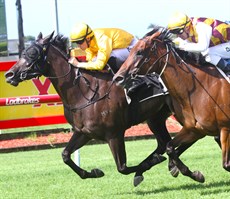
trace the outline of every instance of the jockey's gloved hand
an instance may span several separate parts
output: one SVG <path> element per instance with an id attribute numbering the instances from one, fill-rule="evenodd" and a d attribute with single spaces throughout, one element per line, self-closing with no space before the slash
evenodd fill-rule
<path id="1" fill-rule="evenodd" d="M 71 52 L 73 49 L 74 48 L 70 47 L 68 49 L 68 54 L 67 55 L 69 59 L 71 56 Z"/>
<path id="2" fill-rule="evenodd" d="M 180 49 L 183 50 L 184 50 L 184 46 L 185 46 L 187 42 L 184 40 L 178 37 L 177 38 L 172 40 L 173 43 L 175 47 Z"/>
<path id="3" fill-rule="evenodd" d="M 69 58 L 68 63 L 72 64 L 73 66 L 78 67 L 78 63 L 79 63 L 77 59 L 74 57 L 70 57 L 70 60 Z"/>

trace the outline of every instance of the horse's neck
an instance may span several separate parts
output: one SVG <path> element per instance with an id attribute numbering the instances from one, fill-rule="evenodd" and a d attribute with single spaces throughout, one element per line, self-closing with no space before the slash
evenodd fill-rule
<path id="1" fill-rule="evenodd" d="M 69 87 L 73 87 L 73 83 L 75 75 L 74 69 L 72 69 L 65 57 L 61 54 L 61 52 L 56 49 L 52 46 L 50 46 L 49 55 L 48 53 L 47 59 L 49 63 L 48 68 L 49 68 L 47 76 L 50 77 L 50 81 L 51 81 L 56 91 L 64 101 L 68 101 L 66 98 L 65 90 L 71 88 Z"/>
<path id="2" fill-rule="evenodd" d="M 120 94 L 124 91 L 120 88 L 112 86 L 112 75 L 108 73 L 104 73 L 95 71 L 96 72 L 85 70 L 79 69 L 79 73 L 77 73 L 77 69 L 72 67 L 70 71 L 70 66 L 67 61 L 61 53 L 56 49 L 52 47 L 50 54 L 48 58 L 50 65 L 50 76 L 54 76 L 57 78 L 50 78 L 51 82 L 64 103 L 68 105 L 80 106 L 87 103 L 92 97 L 94 101 L 95 100 L 106 95 L 112 90 L 112 96 L 115 92 L 115 97 L 117 101 L 121 100 L 122 98 L 119 99 Z"/>
<path id="3" fill-rule="evenodd" d="M 175 58 L 171 59 L 164 72 L 162 76 L 162 78 L 166 86 L 169 90 L 171 96 L 179 100 L 181 104 L 191 103 L 191 101 L 190 101 L 193 97 L 193 96 L 197 96 L 201 95 L 205 88 L 206 92 L 211 92 L 210 89 L 210 85 L 212 85 L 215 80 L 216 84 L 218 82 L 220 77 L 214 67 L 200 67 L 195 64 L 196 63 L 191 63 L 189 64 L 183 61 L 179 63 L 177 62 L 176 58 L 174 59 Z M 191 99 L 189 100 L 187 99 L 189 98 Z"/>
<path id="4" fill-rule="evenodd" d="M 85 70 L 79 70 L 75 68 L 71 68 L 70 73 L 66 77 L 54 79 L 52 78 L 50 79 L 55 89 L 60 96 L 65 105 L 69 106 L 73 108 L 75 107 L 79 107 L 83 106 L 92 101 L 96 102 L 98 98 L 104 98 L 110 90 L 110 85 L 112 88 L 112 76 L 109 74 L 104 74 L 100 72 L 93 72 Z M 65 75 L 67 71 L 66 63 L 62 62 L 58 62 L 58 64 L 55 60 L 52 64 L 51 68 L 56 71 L 56 68 L 64 68 Z M 113 88 L 114 92 L 119 92 L 117 88 Z M 61 74 L 58 71 L 57 74 Z"/>

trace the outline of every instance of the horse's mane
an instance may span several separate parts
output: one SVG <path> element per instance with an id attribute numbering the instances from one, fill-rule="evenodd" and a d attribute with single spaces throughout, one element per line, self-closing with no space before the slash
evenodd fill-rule
<path id="1" fill-rule="evenodd" d="M 155 33 L 158 32 L 160 32 L 161 33 L 158 38 L 161 40 L 168 41 L 172 41 L 173 34 L 169 32 L 170 31 L 166 28 L 165 27 L 153 24 L 150 24 L 148 28 L 148 29 L 152 29 L 151 31 L 144 35 L 144 38 L 148 36 L 150 36 Z"/>
<path id="2" fill-rule="evenodd" d="M 158 39 L 162 40 L 164 43 L 169 44 L 172 48 L 176 49 L 175 50 L 182 59 L 187 62 L 190 63 L 197 65 L 202 65 L 207 64 L 207 63 L 201 53 L 197 53 L 189 52 L 177 49 L 178 48 L 175 48 L 172 42 L 173 38 L 175 38 L 175 34 L 174 36 L 167 28 L 157 25 L 153 24 L 149 24 L 151 25 L 147 28 L 151 28 L 152 30 L 146 34 L 145 35 L 143 38 L 148 37 L 146 36 L 150 36 L 153 34 L 157 32 L 158 32 L 162 33 L 158 36 Z"/>
<path id="3" fill-rule="evenodd" d="M 68 37 L 63 36 L 65 35 L 59 34 L 55 36 L 52 41 L 52 44 L 57 47 L 62 51 L 66 53 L 67 54 L 68 54 L 69 42 L 69 41 Z"/>

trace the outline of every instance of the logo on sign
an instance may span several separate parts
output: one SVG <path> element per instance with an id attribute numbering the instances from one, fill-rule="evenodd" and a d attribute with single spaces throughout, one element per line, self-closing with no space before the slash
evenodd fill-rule
<path id="1" fill-rule="evenodd" d="M 43 84 L 40 80 L 41 79 L 32 79 L 32 81 L 39 92 L 39 95 L 43 95 L 48 94 L 48 90 L 51 85 L 51 84 L 50 80 L 46 78 Z M 63 104 L 60 102 L 56 103 L 47 103 L 48 106 L 52 106 L 61 105 Z M 39 107 L 42 105 L 40 104 L 34 104 L 33 107 Z"/>
<path id="2" fill-rule="evenodd" d="M 26 98 L 22 98 L 16 97 L 18 98 L 12 99 L 7 98 L 6 101 L 6 105 L 8 106 L 13 105 L 17 105 L 30 104 L 34 104 L 39 103 L 39 98 L 34 98 L 30 97 Z"/>

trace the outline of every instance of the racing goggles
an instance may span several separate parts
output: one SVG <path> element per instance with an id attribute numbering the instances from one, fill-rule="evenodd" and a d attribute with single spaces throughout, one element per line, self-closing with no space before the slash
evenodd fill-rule
<path id="1" fill-rule="evenodd" d="M 184 30 L 184 28 L 175 28 L 177 29 L 170 30 L 170 33 L 179 35 L 183 34 Z"/>
<path id="2" fill-rule="evenodd" d="M 80 45 L 84 43 L 85 39 L 84 37 L 84 39 L 77 41 L 74 42 L 79 45 Z"/>

